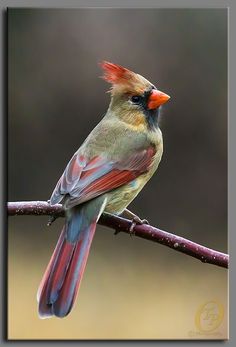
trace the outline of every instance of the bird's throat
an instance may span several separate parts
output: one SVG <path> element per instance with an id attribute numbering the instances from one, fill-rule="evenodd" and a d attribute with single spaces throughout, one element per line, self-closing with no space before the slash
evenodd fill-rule
<path id="1" fill-rule="evenodd" d="M 143 111 L 149 130 L 156 130 L 158 127 L 158 122 L 160 114 L 160 107 L 156 108 L 158 109 L 147 110 L 149 109 L 144 109 Z"/>

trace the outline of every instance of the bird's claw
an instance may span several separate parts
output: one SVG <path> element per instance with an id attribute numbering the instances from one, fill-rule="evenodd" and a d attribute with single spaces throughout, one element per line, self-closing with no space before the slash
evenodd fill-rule
<path id="1" fill-rule="evenodd" d="M 136 216 L 132 219 L 132 223 L 129 229 L 129 233 L 131 237 L 132 236 L 136 234 L 135 233 L 134 229 L 137 224 L 139 225 L 146 224 L 150 224 L 147 219 L 141 219 L 137 216 Z"/>
<path id="2" fill-rule="evenodd" d="M 53 215 L 49 216 L 49 217 L 48 221 L 47 226 L 51 226 L 51 225 L 58 217 L 54 215 Z"/>

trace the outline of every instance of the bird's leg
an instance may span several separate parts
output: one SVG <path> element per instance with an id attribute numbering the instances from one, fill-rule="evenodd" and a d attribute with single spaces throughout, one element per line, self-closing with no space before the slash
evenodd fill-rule
<path id="1" fill-rule="evenodd" d="M 146 219 L 142 219 L 132 212 L 130 210 L 126 209 L 125 209 L 120 216 L 128 219 L 132 220 L 132 223 L 129 230 L 130 234 L 130 236 L 135 235 L 134 228 L 137 224 L 141 224 L 139 225 L 145 224 L 149 224 L 148 220 Z"/>
<path id="2" fill-rule="evenodd" d="M 142 219 L 131 211 L 127 209 L 125 209 L 120 216 L 124 218 L 131 219 L 131 220 L 135 219 L 136 223 L 139 224 L 149 224 L 149 223 L 147 219 Z"/>

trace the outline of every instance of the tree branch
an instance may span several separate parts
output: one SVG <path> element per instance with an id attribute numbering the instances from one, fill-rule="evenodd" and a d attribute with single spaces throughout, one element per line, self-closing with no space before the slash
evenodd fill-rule
<path id="1" fill-rule="evenodd" d="M 167 232 L 146 224 L 136 225 L 133 230 L 136 236 L 162 244 L 173 249 L 198 259 L 205 263 L 213 264 L 221 267 L 228 268 L 229 262 L 229 255 L 208 248 L 176 235 Z M 8 202 L 8 216 L 23 215 L 46 215 L 58 217 L 64 217 L 64 208 L 59 204 L 52 206 L 44 201 L 30 201 L 28 202 Z M 118 232 L 130 233 L 130 229 L 132 221 L 121 217 L 105 213 L 103 213 L 98 222 L 100 224 L 114 229 Z"/>

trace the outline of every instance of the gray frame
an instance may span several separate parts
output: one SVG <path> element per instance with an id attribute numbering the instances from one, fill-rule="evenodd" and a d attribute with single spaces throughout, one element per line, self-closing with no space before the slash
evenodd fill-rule
<path id="1" fill-rule="evenodd" d="M 229 114 L 229 125 L 228 129 L 229 137 L 228 183 L 229 181 L 228 190 L 229 201 L 228 218 L 230 245 L 236 244 L 236 234 L 232 228 L 236 223 L 236 216 L 235 212 L 236 200 L 236 184 L 233 185 L 233 179 L 236 175 L 236 158 L 233 156 L 236 145 L 234 134 L 236 130 L 236 119 L 233 115 L 236 108 L 236 98 L 231 96 L 236 89 L 235 84 L 236 78 L 233 61 L 236 62 L 235 43 L 236 22 L 233 19 L 236 10 L 236 6 L 235 2 L 228 0 L 158 0 L 129 0 L 125 1 L 119 0 L 112 2 L 108 0 L 95 0 L 91 1 L 87 0 L 28 0 L 3 0 L 0 5 L 1 11 L 0 22 L 1 20 L 1 30 L 0 41 L 2 52 L 0 57 L 1 63 L 1 91 L 0 95 L 1 115 L 1 134 L 2 144 L 0 154 L 3 170 L 1 171 L 2 179 L 2 184 L 0 193 L 2 230 L 0 234 L 1 238 L 2 259 L 1 274 L 3 281 L 1 281 L 1 311 L 3 320 L 0 327 L 1 335 L 0 345 L 5 345 L 6 341 L 6 289 L 5 278 L 6 272 L 5 263 L 7 258 L 6 249 L 6 218 L 5 207 L 3 201 L 6 201 L 6 197 L 7 177 L 6 173 L 7 161 L 6 151 L 7 137 L 7 117 L 6 112 L 7 96 L 5 91 L 7 82 L 6 77 L 6 64 L 7 60 L 6 51 L 7 46 L 6 27 L 6 7 L 12 7 L 74 8 L 87 7 L 152 8 L 186 8 L 190 7 L 195 8 L 229 8 Z M 175 344 L 180 346 L 184 343 L 186 345 L 196 345 L 201 344 L 202 346 L 215 345 L 224 343 L 228 346 L 236 346 L 236 333 L 234 328 L 236 320 L 236 301 L 235 297 L 236 289 L 236 258 L 230 247 L 231 264 L 230 271 L 230 300 L 229 341 L 156 341 L 160 345 L 167 345 Z M 10 341 L 16 345 L 20 345 L 28 343 L 33 346 L 44 344 L 45 345 L 66 345 L 76 343 L 76 341 Z M 98 343 L 94 341 L 80 342 L 78 343 L 88 345 Z M 122 341 L 116 341 L 116 344 L 122 344 Z M 149 342 L 139 341 L 144 345 Z M 131 344 L 136 342 L 129 341 Z"/>

